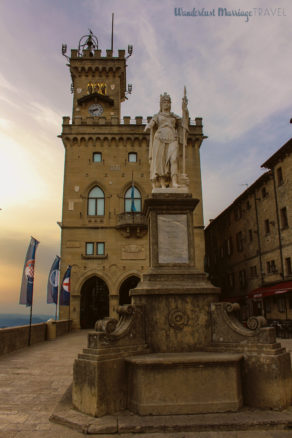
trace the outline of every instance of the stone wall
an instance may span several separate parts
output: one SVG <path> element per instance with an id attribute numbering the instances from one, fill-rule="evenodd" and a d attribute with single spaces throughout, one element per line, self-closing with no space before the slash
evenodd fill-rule
<path id="1" fill-rule="evenodd" d="M 23 326 L 4 328 L 0 328 L 0 356 L 28 346 L 29 326 Z M 38 324 L 32 324 L 31 331 L 31 344 L 42 342 L 47 340 L 47 323 L 40 323 Z M 57 337 L 65 334 L 71 330 L 72 321 L 65 320 L 61 320 L 56 322 L 56 333 Z"/>
<path id="2" fill-rule="evenodd" d="M 56 335 L 57 337 L 66 334 L 72 330 L 72 320 L 60 320 L 56 322 Z"/>

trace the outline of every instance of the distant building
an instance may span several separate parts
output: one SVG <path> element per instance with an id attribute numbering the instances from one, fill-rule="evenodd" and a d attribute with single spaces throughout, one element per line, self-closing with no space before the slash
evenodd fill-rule
<path id="1" fill-rule="evenodd" d="M 64 117 L 61 137 L 65 148 L 65 162 L 62 221 L 60 225 L 62 230 L 61 255 L 61 278 L 68 265 L 72 265 L 71 296 L 70 310 L 65 306 L 60 306 L 60 319 L 69 317 L 73 319 L 73 327 L 91 328 L 97 320 L 107 316 L 115 317 L 117 308 L 121 304 L 130 303 L 129 290 L 135 287 L 148 266 L 148 235 L 146 218 L 143 213 L 144 199 L 150 195 L 152 189 L 149 177 L 149 162 L 148 155 L 149 133 L 144 132 L 146 121 L 139 115 L 133 120 L 125 115 L 121 121 L 121 104 L 127 97 L 126 67 L 127 57 L 124 50 L 119 50 L 117 56 L 113 56 L 112 50 L 107 50 L 105 57 L 97 47 L 95 37 L 89 34 L 84 44 L 80 44 L 78 50 L 72 50 L 68 63 L 72 79 L 73 105 L 72 123 L 68 117 Z M 196 258 L 196 266 L 203 271 L 204 237 L 200 164 L 200 147 L 204 138 L 201 118 L 196 118 L 195 123 L 190 123 L 187 148 L 186 171 L 190 179 L 190 192 L 200 201 L 194 213 L 194 237 L 198 251 Z M 157 107 L 152 111 L 159 112 L 159 96 L 157 96 Z"/>
<path id="2" fill-rule="evenodd" d="M 292 320 L 292 138 L 261 166 L 269 170 L 261 176 L 215 219 L 208 225 L 205 231 L 206 251 L 206 265 L 211 281 L 222 288 L 221 299 L 228 301 L 236 301 L 240 303 L 242 308 L 242 318 L 246 320 L 247 314 L 263 315 L 270 320 Z"/>

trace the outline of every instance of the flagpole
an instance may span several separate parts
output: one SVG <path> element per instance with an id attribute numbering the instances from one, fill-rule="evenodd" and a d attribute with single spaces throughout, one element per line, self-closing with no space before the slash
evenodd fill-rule
<path id="1" fill-rule="evenodd" d="M 33 292 L 32 295 L 30 310 L 30 316 L 29 331 L 28 342 L 28 346 L 32 345 L 31 344 L 31 333 L 32 319 L 32 315 L 33 299 Z"/>
<path id="2" fill-rule="evenodd" d="M 69 311 L 68 326 L 68 334 L 70 331 L 70 317 L 71 301 L 71 284 L 70 282 L 70 286 L 69 288 L 70 292 L 69 299 Z M 70 270 L 70 274 L 71 276 L 71 272 Z"/>
<path id="3" fill-rule="evenodd" d="M 60 284 L 61 280 L 60 275 L 58 275 L 57 293 L 56 304 L 55 320 L 56 322 L 57 320 L 58 304 L 59 298 Z M 59 273 L 61 272 L 59 271 L 58 271 Z"/>
<path id="4" fill-rule="evenodd" d="M 71 296 L 70 298 L 69 307 L 69 311 L 68 326 L 68 332 L 70 332 L 70 314 L 71 300 Z"/>
<path id="5" fill-rule="evenodd" d="M 113 51 L 113 43 L 114 27 L 114 13 L 112 13 L 112 26 L 111 41 L 111 51 Z"/>
<path id="6" fill-rule="evenodd" d="M 132 170 L 132 175 L 131 190 L 131 212 L 133 212 L 134 198 L 133 200 L 134 196 L 134 185 L 133 176 L 133 172 Z M 133 219 L 133 224 L 134 222 L 134 217 Z"/>
<path id="7" fill-rule="evenodd" d="M 29 331 L 28 342 L 28 346 L 32 345 L 31 344 L 31 334 L 32 318 L 32 305 L 31 303 L 30 310 L 30 316 Z"/>

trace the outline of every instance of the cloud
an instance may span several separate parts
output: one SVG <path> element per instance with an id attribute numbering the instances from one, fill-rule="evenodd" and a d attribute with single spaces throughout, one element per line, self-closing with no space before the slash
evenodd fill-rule
<path id="1" fill-rule="evenodd" d="M 14 92 L 16 91 L 16 87 L 8 80 L 6 78 L 1 72 L 0 74 L 0 88 L 12 92 L 10 91 Z"/>
<path id="2" fill-rule="evenodd" d="M 215 139 L 205 140 L 201 148 L 201 159 L 203 190 L 205 224 L 207 224 L 209 219 L 214 218 L 230 204 L 237 197 L 245 190 L 246 184 L 250 185 L 266 170 L 261 168 L 262 163 L 284 144 L 288 141 L 291 136 L 291 129 L 288 123 L 287 116 L 287 109 L 284 109 L 280 112 L 273 114 L 251 129 L 247 129 L 236 142 L 232 140 L 221 144 Z"/>
<path id="3" fill-rule="evenodd" d="M 25 204 L 34 200 L 42 198 L 46 192 L 46 186 L 37 170 L 29 153 L 23 149 L 23 147 L 8 136 L 3 133 L 0 133 L 0 151 L 1 155 L 0 170 L 0 186 L 6 189 L 3 190 L 1 198 L 2 206 L 6 208 L 14 204 L 16 199 L 18 204 Z"/>
<path id="4" fill-rule="evenodd" d="M 54 130 L 58 131 L 60 128 L 60 115 L 49 107 L 44 105 L 39 102 L 33 102 L 30 104 L 30 108 L 31 114 L 32 116 L 35 120 L 42 128 L 44 127 L 48 130 L 56 129 Z"/>
<path id="5" fill-rule="evenodd" d="M 11 128 L 12 124 L 13 124 L 12 121 L 4 118 L 0 118 L 0 129 L 6 130 L 10 128 Z"/>

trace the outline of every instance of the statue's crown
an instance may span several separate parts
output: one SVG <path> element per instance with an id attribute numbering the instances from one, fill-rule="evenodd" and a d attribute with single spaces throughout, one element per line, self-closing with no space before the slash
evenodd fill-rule
<path id="1" fill-rule="evenodd" d="M 165 92 L 163 93 L 165 94 L 161 94 L 160 97 L 160 105 L 163 101 L 167 101 L 171 102 L 171 98 L 170 95 Z"/>

